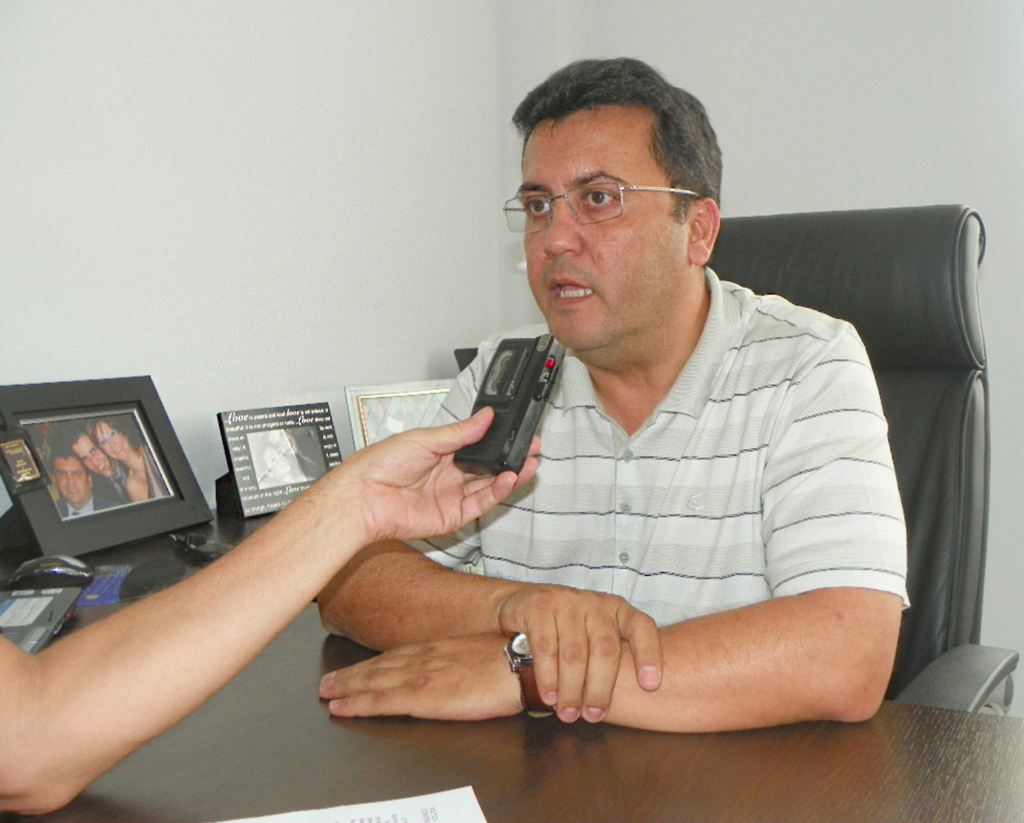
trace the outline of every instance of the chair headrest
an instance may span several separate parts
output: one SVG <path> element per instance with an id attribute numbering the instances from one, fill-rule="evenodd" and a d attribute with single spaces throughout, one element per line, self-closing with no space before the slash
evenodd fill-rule
<path id="1" fill-rule="evenodd" d="M 956 205 L 724 218 L 711 266 L 722 279 L 736 282 L 762 294 L 777 293 L 794 302 L 849 321 L 856 327 L 876 368 L 925 367 L 983 368 L 986 359 L 977 288 L 978 265 L 984 253 L 985 231 L 979 215 L 968 207 Z"/>

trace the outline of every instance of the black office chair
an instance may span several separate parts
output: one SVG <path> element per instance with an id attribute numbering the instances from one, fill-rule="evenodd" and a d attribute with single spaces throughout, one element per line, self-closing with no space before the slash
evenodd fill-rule
<path id="1" fill-rule="evenodd" d="M 978 213 L 959 205 L 893 209 L 726 218 L 711 264 L 720 277 L 850 321 L 862 337 L 874 367 L 890 429 L 890 439 L 908 527 L 908 589 L 912 606 L 905 612 L 889 696 L 899 701 L 955 709 L 1004 711 L 1012 698 L 1011 673 L 1018 662 L 1018 652 L 979 646 L 987 526 L 989 457 L 986 358 L 977 291 L 978 265 L 984 252 L 984 229 Z"/>

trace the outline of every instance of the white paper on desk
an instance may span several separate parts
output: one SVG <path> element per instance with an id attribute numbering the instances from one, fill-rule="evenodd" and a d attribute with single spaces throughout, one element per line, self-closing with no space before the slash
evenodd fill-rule
<path id="1" fill-rule="evenodd" d="M 229 823 L 487 823 L 471 786 L 458 789 L 414 797 L 323 809 L 279 814 L 254 818 L 240 819 Z"/>

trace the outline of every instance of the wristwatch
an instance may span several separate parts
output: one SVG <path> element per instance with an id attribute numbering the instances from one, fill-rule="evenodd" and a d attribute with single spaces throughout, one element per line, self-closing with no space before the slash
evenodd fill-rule
<path id="1" fill-rule="evenodd" d="M 554 714 L 553 709 L 542 701 L 537 686 L 535 679 L 532 654 L 527 636 L 522 632 L 510 638 L 505 648 L 505 653 L 508 659 L 512 670 L 519 677 L 521 701 L 523 706 L 531 717 L 545 717 Z"/>

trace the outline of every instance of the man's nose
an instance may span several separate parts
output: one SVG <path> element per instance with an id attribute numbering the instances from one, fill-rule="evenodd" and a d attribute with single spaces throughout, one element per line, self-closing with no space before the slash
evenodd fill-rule
<path id="1" fill-rule="evenodd" d="M 551 211 L 548 225 L 542 231 L 545 251 L 554 256 L 578 248 L 580 224 L 576 221 L 566 196 L 562 195 L 551 200 Z"/>

